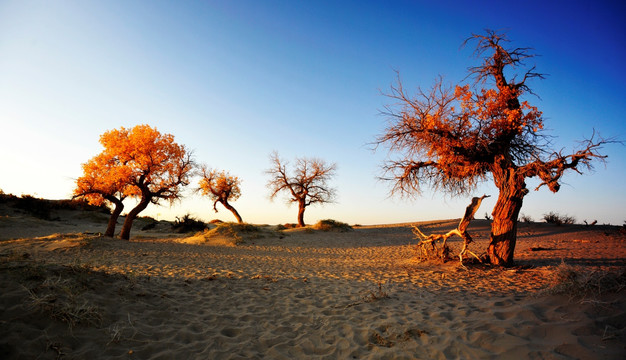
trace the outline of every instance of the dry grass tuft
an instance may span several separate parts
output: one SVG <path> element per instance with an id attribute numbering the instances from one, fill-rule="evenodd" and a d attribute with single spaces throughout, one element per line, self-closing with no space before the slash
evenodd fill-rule
<path id="1" fill-rule="evenodd" d="M 71 329 L 78 324 L 87 324 L 97 326 L 101 325 L 102 317 L 101 310 L 80 295 L 80 290 L 75 282 L 70 279 L 59 276 L 52 278 L 48 278 L 39 285 L 31 289 L 25 288 L 29 292 L 28 302 L 28 306 L 46 313 L 52 318 L 67 323 Z"/>
<path id="2" fill-rule="evenodd" d="M 311 227 L 316 230 L 327 231 L 335 231 L 344 232 L 352 230 L 352 227 L 346 223 L 341 222 L 330 219 L 324 219 L 326 220 L 321 220 L 317 223 Z"/>
<path id="3" fill-rule="evenodd" d="M 367 302 L 372 302 L 383 299 L 389 298 L 389 293 L 385 290 L 383 290 L 383 286 L 382 282 L 378 282 L 378 286 L 374 291 L 370 290 L 368 294 L 364 297 L 364 301 Z"/>
<path id="4" fill-rule="evenodd" d="M 560 294 L 567 295 L 571 298 L 586 301 L 590 299 L 594 299 L 609 293 L 617 293 L 626 288 L 626 269 L 623 268 L 617 271 L 593 270 L 586 270 L 569 265 L 563 262 L 554 270 L 552 284 L 546 291 L 548 294 Z"/>
<path id="5" fill-rule="evenodd" d="M 428 332 L 423 330 L 412 328 L 403 331 L 399 329 L 394 329 L 394 325 L 388 324 L 379 327 L 371 332 L 368 340 L 370 348 L 374 347 L 374 346 L 390 348 L 395 346 L 396 344 L 400 345 L 403 343 L 428 335 Z"/>

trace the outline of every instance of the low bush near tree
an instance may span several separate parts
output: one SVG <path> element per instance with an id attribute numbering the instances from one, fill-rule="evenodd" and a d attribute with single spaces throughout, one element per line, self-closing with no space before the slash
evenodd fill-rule
<path id="1" fill-rule="evenodd" d="M 184 233 L 201 231 L 207 228 L 207 224 L 202 221 L 195 218 L 189 214 L 185 214 L 184 216 L 180 217 L 176 217 L 175 221 L 172 224 L 172 229 L 179 233 Z"/>
<path id="2" fill-rule="evenodd" d="M 330 219 L 324 219 L 326 220 L 321 220 L 311 227 L 316 230 L 329 231 L 338 231 L 343 232 L 352 230 L 352 227 L 346 223 L 341 222 Z"/>
<path id="3" fill-rule="evenodd" d="M 558 226 L 563 225 L 568 225 L 575 224 L 575 218 L 570 216 L 565 215 L 561 215 L 554 212 L 548 212 L 550 213 L 544 215 L 543 218 L 546 223 L 553 224 Z"/>

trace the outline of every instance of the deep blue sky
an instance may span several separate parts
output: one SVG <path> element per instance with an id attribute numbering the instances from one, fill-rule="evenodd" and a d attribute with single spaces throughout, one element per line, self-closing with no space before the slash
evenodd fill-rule
<path id="1" fill-rule="evenodd" d="M 299 156 L 320 157 L 339 166 L 334 184 L 339 195 L 337 204 L 308 208 L 305 218 L 309 224 L 325 217 L 362 225 L 459 217 L 469 201 L 426 190 L 417 200 L 388 199 L 389 184 L 376 180 L 381 163 L 388 155 L 384 149 L 373 152 L 369 145 L 384 128 L 387 120 L 379 113 L 390 100 L 382 95 L 394 82 L 398 70 L 406 89 L 428 88 L 439 74 L 449 83 L 464 81 L 467 67 L 477 64 L 472 47 L 460 47 L 466 38 L 487 28 L 505 30 L 515 47 L 532 47 L 539 56 L 528 62 L 548 77 L 530 84 L 538 97 L 527 98 L 543 112 L 551 135 L 556 135 L 555 150 L 570 151 L 576 140 L 590 136 L 594 128 L 604 136 L 626 138 L 623 116 L 626 112 L 626 41 L 626 5 L 620 1 L 235 1 L 0 1 L 0 123 L 4 140 L 0 141 L 0 189 L 10 194 L 32 194 L 48 198 L 70 197 L 81 164 L 101 151 L 98 136 L 108 129 L 145 123 L 155 126 L 195 151 L 197 160 L 243 178 L 243 195 L 234 205 L 246 221 L 257 223 L 295 222 L 296 210 L 281 201 L 269 202 L 264 171 L 269 165 L 268 156 L 274 149 L 286 160 Z M 600 163 L 592 175 L 569 174 L 561 191 L 555 195 L 544 189 L 527 195 L 522 212 L 539 220 L 544 213 L 555 211 L 584 219 L 621 224 L 626 218 L 626 149 L 619 144 L 604 149 L 609 156 L 606 168 Z M 151 206 L 143 214 L 168 218 L 188 212 L 205 219 L 233 220 L 225 209 L 214 215 L 209 201 L 192 195 L 173 208 Z M 485 201 L 478 214 L 491 213 L 497 191 L 489 182 L 476 191 L 495 195 Z"/>

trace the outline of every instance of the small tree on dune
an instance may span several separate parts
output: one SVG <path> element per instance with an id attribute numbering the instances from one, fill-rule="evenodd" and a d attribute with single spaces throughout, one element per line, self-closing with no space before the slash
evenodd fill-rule
<path id="1" fill-rule="evenodd" d="M 117 159 L 110 156 L 106 152 L 102 152 L 82 165 L 83 171 L 83 175 L 76 180 L 76 187 L 73 193 L 73 198 L 83 198 L 90 204 L 98 206 L 105 202 L 113 205 L 113 209 L 110 216 L 106 230 L 104 235 L 110 237 L 114 236 L 117 221 L 124 208 L 123 200 L 128 196 L 134 196 L 138 195 L 137 189 L 129 184 L 129 175 L 128 168 L 119 166 Z"/>
<path id="2" fill-rule="evenodd" d="M 240 197 L 241 193 L 240 185 L 241 181 L 238 177 L 232 176 L 227 172 L 210 169 L 202 165 L 201 172 L 202 177 L 199 182 L 199 186 L 198 190 L 202 195 L 207 196 L 213 201 L 213 209 L 217 214 L 217 204 L 220 203 L 233 214 L 239 223 L 243 222 L 241 217 L 235 208 L 231 205 L 229 201 L 235 201 Z"/>
<path id="3" fill-rule="evenodd" d="M 311 158 L 296 158 L 296 163 L 293 175 L 288 174 L 287 167 L 288 163 L 281 160 L 276 152 L 270 154 L 271 167 L 265 172 L 271 177 L 267 185 L 271 192 L 270 199 L 274 199 L 279 193 L 285 192 L 289 194 L 289 202 L 296 202 L 298 205 L 298 227 L 305 227 L 304 218 L 304 214 L 306 207 L 318 203 L 322 204 L 333 202 L 335 197 L 335 190 L 327 184 L 335 174 L 336 168 L 336 164 L 328 164 L 322 160 Z"/>
<path id="4" fill-rule="evenodd" d="M 444 86 L 439 79 L 428 93 L 419 89 L 416 97 L 408 96 L 399 80 L 389 96 L 397 102 L 386 110 L 391 123 L 382 136 L 377 139 L 377 144 L 387 146 L 391 152 L 401 153 L 400 160 L 388 160 L 384 166 L 385 178 L 394 182 L 392 193 L 419 194 L 424 185 L 455 195 L 468 194 L 490 174 L 500 193 L 492 213 L 493 217 L 488 254 L 491 264 L 512 266 L 517 232 L 517 221 L 524 197 L 529 192 L 524 180 L 537 176 L 541 181 L 536 190 L 545 184 L 553 193 L 560 189 L 559 180 L 568 169 L 579 172 L 584 169 L 591 169 L 593 160 L 606 158 L 597 152 L 609 140 L 591 138 L 583 142 L 581 148 L 568 155 L 550 150 L 548 136 L 542 132 L 544 120 L 540 111 L 523 99 L 524 95 L 532 93 L 527 83 L 530 79 L 544 77 L 531 68 L 517 77 L 514 71 L 526 60 L 533 57 L 528 48 L 506 48 L 507 38 L 502 34 L 487 30 L 486 35 L 474 35 L 465 42 L 476 42 L 476 55 L 484 60 L 481 65 L 469 68 L 469 74 L 476 81 L 471 85 L 459 85 L 453 88 Z"/>
<path id="5" fill-rule="evenodd" d="M 128 241 L 133 221 L 150 203 L 157 204 L 163 200 L 174 201 L 180 198 L 182 187 L 189 184 L 189 178 L 194 166 L 191 154 L 185 147 L 174 142 L 174 135 L 162 134 L 155 129 L 147 125 L 139 125 L 129 129 L 121 128 L 105 132 L 99 140 L 105 149 L 103 153 L 110 165 L 102 168 L 101 173 L 105 172 L 111 176 L 111 181 L 124 188 L 123 192 L 139 199 L 138 203 L 127 215 L 119 237 Z"/>

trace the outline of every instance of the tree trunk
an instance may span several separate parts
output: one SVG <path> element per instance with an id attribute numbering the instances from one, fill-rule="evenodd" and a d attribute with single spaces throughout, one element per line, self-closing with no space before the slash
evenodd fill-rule
<path id="1" fill-rule="evenodd" d="M 501 266 L 511 266 L 514 262 L 513 260 L 517 234 L 517 222 L 520 210 L 523 202 L 523 198 L 528 192 L 525 186 L 524 177 L 517 172 L 515 168 L 512 167 L 493 172 L 496 185 L 499 189 L 499 194 L 498 199 L 492 213 L 493 219 L 491 230 L 490 241 L 488 248 L 488 256 L 491 264 Z"/>
<path id="2" fill-rule="evenodd" d="M 114 237 L 116 224 L 119 217 L 123 210 L 124 206 L 123 202 L 115 197 L 111 197 L 109 198 L 105 198 L 109 201 L 114 204 L 114 209 L 112 212 L 108 222 L 107 228 L 105 232 L 104 236 L 109 237 Z"/>
<path id="3" fill-rule="evenodd" d="M 300 201 L 299 203 L 298 218 L 298 227 L 303 227 L 305 226 L 304 219 L 304 214 L 306 206 L 306 205 L 304 201 Z"/>
<path id="4" fill-rule="evenodd" d="M 120 239 L 129 240 L 132 223 L 139 213 L 147 207 L 150 202 L 150 198 L 142 198 L 139 204 L 129 212 L 124 222 L 120 235 Z"/>
<path id="5" fill-rule="evenodd" d="M 225 201 L 222 203 L 225 208 L 232 212 L 232 213 L 236 218 L 239 224 L 243 223 L 242 218 L 234 207 L 227 202 L 229 201 Z"/>

